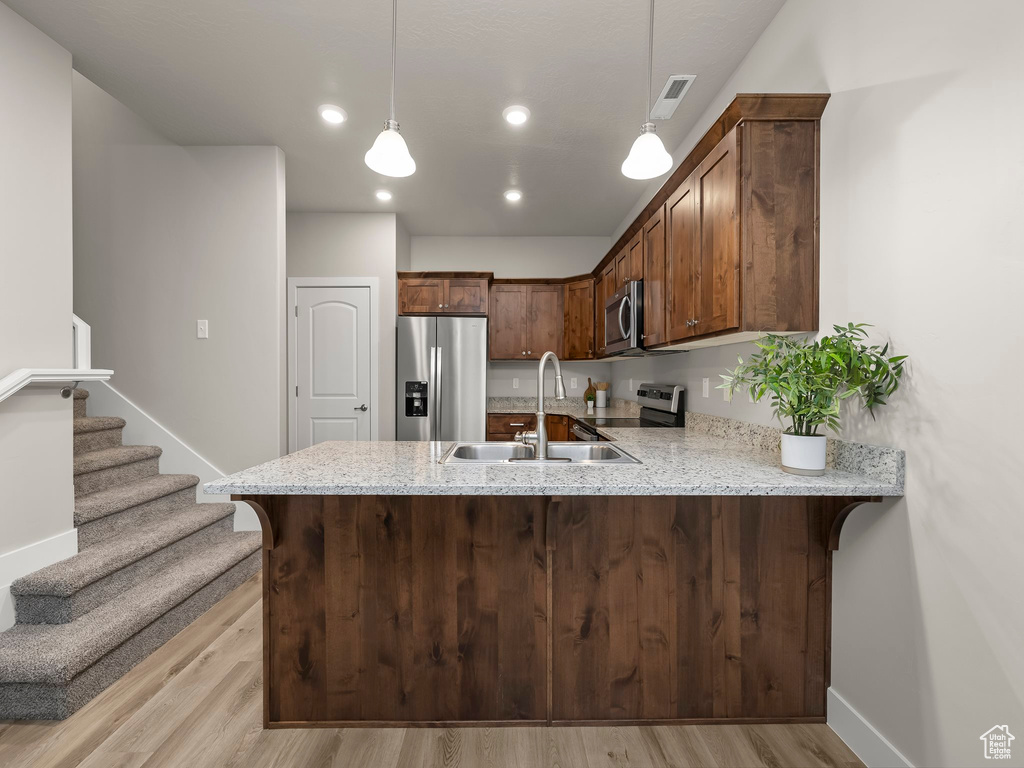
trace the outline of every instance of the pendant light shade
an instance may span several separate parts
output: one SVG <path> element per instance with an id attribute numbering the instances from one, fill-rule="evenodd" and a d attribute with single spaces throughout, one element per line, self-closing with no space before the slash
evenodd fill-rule
<path id="1" fill-rule="evenodd" d="M 639 137 L 635 140 L 627 157 L 620 168 L 624 176 L 638 180 L 648 180 L 665 174 L 672 168 L 673 158 L 666 150 L 661 140 L 657 135 L 654 123 L 650 121 L 650 106 L 651 76 L 653 65 L 654 0 L 650 0 L 647 99 L 647 110 Z"/>
<path id="2" fill-rule="evenodd" d="M 388 120 L 372 146 L 365 154 L 364 159 L 367 166 L 372 170 L 383 175 L 391 177 L 406 177 L 412 175 L 416 169 L 416 165 L 400 132 L 398 123 L 393 120 Z"/>
<path id="3" fill-rule="evenodd" d="M 630 179 L 644 180 L 658 177 L 669 171 L 673 164 L 673 158 L 666 150 L 660 138 L 656 134 L 654 124 L 649 122 L 644 124 L 641 134 L 634 142 L 628 155 L 621 167 L 622 174 Z"/>
<path id="4" fill-rule="evenodd" d="M 408 177 L 416 171 L 416 165 L 399 130 L 399 125 L 395 118 L 394 102 L 397 20 L 397 0 L 393 0 L 392 56 L 390 106 L 390 117 L 385 123 L 384 128 L 364 156 L 365 163 L 372 170 L 380 174 L 391 177 Z"/>

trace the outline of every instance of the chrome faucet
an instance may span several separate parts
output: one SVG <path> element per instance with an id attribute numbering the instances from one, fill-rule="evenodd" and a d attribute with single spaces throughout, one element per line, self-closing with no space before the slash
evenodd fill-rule
<path id="1" fill-rule="evenodd" d="M 555 370 L 555 400 L 565 400 L 566 394 L 558 358 L 552 351 L 547 351 L 541 357 L 538 366 L 538 396 L 537 425 L 535 431 L 517 433 L 515 439 L 525 444 L 534 446 L 536 460 L 547 460 L 548 440 L 544 408 L 544 373 L 546 364 L 549 360 L 553 362 Z"/>

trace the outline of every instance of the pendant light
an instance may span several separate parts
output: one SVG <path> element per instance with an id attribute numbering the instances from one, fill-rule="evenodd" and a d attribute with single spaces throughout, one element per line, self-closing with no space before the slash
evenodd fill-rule
<path id="1" fill-rule="evenodd" d="M 634 142 L 628 155 L 621 167 L 622 174 L 631 179 L 643 180 L 655 178 L 664 174 L 670 170 L 673 164 L 672 156 L 667 152 L 660 138 L 656 133 L 656 127 L 650 119 L 651 106 L 650 101 L 653 60 L 654 10 L 654 0 L 650 1 L 649 30 L 647 100 L 647 111 L 645 115 L 645 121 L 642 125 L 640 135 Z"/>
<path id="2" fill-rule="evenodd" d="M 390 118 L 384 123 L 384 128 L 364 157 L 365 163 L 372 170 L 388 177 L 404 177 L 412 175 L 416 169 L 416 165 L 399 130 L 399 125 L 395 118 L 394 98 L 395 86 L 396 37 L 397 27 L 397 0 L 393 0 L 392 58 L 391 73 Z"/>

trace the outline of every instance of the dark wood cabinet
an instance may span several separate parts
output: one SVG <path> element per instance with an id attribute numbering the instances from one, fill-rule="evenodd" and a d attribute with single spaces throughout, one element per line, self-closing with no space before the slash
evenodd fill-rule
<path id="1" fill-rule="evenodd" d="M 619 289 L 616 283 L 616 264 L 613 260 L 607 264 L 601 276 L 599 285 L 600 289 L 595 295 L 595 312 L 596 324 L 595 340 L 598 358 L 606 355 L 605 310 L 606 301 Z"/>
<path id="2" fill-rule="evenodd" d="M 513 441 L 517 432 L 531 431 L 536 428 L 537 419 L 535 413 L 518 413 L 504 414 L 488 413 L 487 418 L 487 441 Z"/>
<path id="3" fill-rule="evenodd" d="M 592 278 L 565 284 L 565 312 L 564 345 L 565 359 L 570 360 L 592 359 L 595 355 L 594 339 L 595 297 L 595 283 Z"/>
<path id="4" fill-rule="evenodd" d="M 490 310 L 488 319 L 489 335 L 489 357 L 493 360 L 525 359 L 527 340 L 526 334 L 527 294 L 526 285 L 515 285 L 495 284 L 490 287 Z"/>
<path id="5" fill-rule="evenodd" d="M 812 498 L 744 497 L 564 497 L 550 508 L 555 541 L 552 548 L 552 721 L 824 717 L 825 711 L 830 563 L 826 537 L 829 501 Z"/>
<path id="6" fill-rule="evenodd" d="M 450 278 L 428 277 L 398 277 L 398 314 L 403 315 L 434 315 L 445 314 L 479 316 L 488 314 L 488 279 L 478 277 Z"/>
<path id="7" fill-rule="evenodd" d="M 645 346 L 660 344 L 666 340 L 666 241 L 665 208 L 656 210 L 643 229 L 644 249 L 644 341 Z"/>
<path id="8" fill-rule="evenodd" d="M 695 202 L 694 176 L 689 176 L 669 198 L 665 205 L 666 263 L 666 340 L 675 341 L 694 336 L 695 296 L 699 294 L 700 265 L 699 227 L 697 210 Z"/>
<path id="9" fill-rule="evenodd" d="M 644 279 L 644 262 L 645 240 L 642 229 L 636 233 L 627 247 L 627 250 L 629 255 L 627 281 L 635 281 Z"/>
<path id="10" fill-rule="evenodd" d="M 564 287 L 560 284 L 534 284 L 496 283 L 491 286 L 489 325 L 489 355 L 492 360 L 522 360 L 539 359 L 545 351 L 551 350 L 559 357 L 563 357 L 564 309 Z"/>
<path id="11" fill-rule="evenodd" d="M 449 314 L 472 315 L 486 315 L 488 308 L 488 280 L 475 278 L 457 278 L 446 280 L 446 291 L 445 312 Z"/>
<path id="12" fill-rule="evenodd" d="M 547 414 L 545 421 L 549 442 L 564 442 L 569 440 L 569 422 L 570 420 L 568 416 L 553 414 Z"/>
<path id="13" fill-rule="evenodd" d="M 559 357 L 563 357 L 564 301 L 564 290 L 562 285 L 528 285 L 527 310 L 528 314 L 527 331 L 527 359 L 538 359 L 547 351 L 552 351 Z"/>
<path id="14" fill-rule="evenodd" d="M 445 280 L 437 278 L 398 278 L 398 313 L 404 315 L 427 314 L 436 314 L 443 313 L 445 301 Z"/>
<path id="15" fill-rule="evenodd" d="M 615 259 L 615 288 L 612 293 L 618 290 L 630 279 L 631 270 L 630 261 L 629 245 L 628 244 L 620 250 Z"/>
<path id="16" fill-rule="evenodd" d="M 703 335 L 737 328 L 739 324 L 739 184 L 737 157 L 737 130 L 730 131 L 715 149 L 700 165 L 695 173 L 695 203 L 698 213 L 700 237 L 699 277 L 696 282 L 693 324 L 694 335 Z"/>

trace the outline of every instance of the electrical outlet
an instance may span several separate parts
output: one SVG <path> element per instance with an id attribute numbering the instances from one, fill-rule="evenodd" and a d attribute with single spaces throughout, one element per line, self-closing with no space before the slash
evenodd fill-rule
<path id="1" fill-rule="evenodd" d="M 518 389 L 519 387 L 519 378 L 515 376 L 512 380 L 512 388 L 514 389 Z"/>
<path id="2" fill-rule="evenodd" d="M 570 389 L 574 390 L 577 389 L 578 383 L 578 379 L 574 377 L 570 379 Z"/>
<path id="3" fill-rule="evenodd" d="M 199 319 L 201 320 L 197 320 L 197 339 L 209 339 L 208 321 L 204 319 Z"/>
<path id="4" fill-rule="evenodd" d="M 710 383 L 709 378 L 702 378 L 702 394 L 703 398 L 709 398 L 709 385 Z"/>

